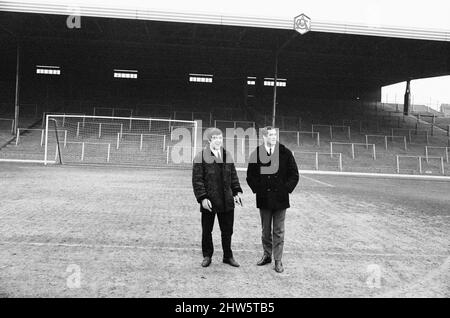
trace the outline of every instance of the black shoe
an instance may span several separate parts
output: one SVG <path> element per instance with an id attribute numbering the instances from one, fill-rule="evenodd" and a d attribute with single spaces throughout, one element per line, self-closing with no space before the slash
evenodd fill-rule
<path id="1" fill-rule="evenodd" d="M 274 268 L 277 273 L 282 273 L 284 270 L 283 266 L 281 261 L 275 261 L 275 266 Z"/>
<path id="2" fill-rule="evenodd" d="M 257 263 L 258 266 L 262 266 L 268 264 L 272 262 L 271 256 L 270 256 L 266 254 L 263 255 L 263 256 Z"/>
<path id="3" fill-rule="evenodd" d="M 234 267 L 238 267 L 240 266 L 239 263 L 237 263 L 233 257 L 229 258 L 225 258 L 223 259 L 223 263 L 229 264 L 230 265 Z"/>
<path id="4" fill-rule="evenodd" d="M 204 258 L 201 264 L 202 267 L 208 267 L 211 263 L 211 257 L 204 257 Z"/>

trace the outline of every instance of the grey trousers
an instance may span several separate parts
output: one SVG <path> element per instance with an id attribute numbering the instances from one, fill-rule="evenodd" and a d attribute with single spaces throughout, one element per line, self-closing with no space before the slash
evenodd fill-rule
<path id="1" fill-rule="evenodd" d="M 280 210 L 276 210 L 260 209 L 261 222 L 262 228 L 262 243 L 265 254 L 269 256 L 273 256 L 276 261 L 280 261 L 282 258 L 283 249 L 284 245 L 285 223 L 285 219 L 286 209 Z M 272 230 L 272 222 L 273 224 L 273 233 Z"/>

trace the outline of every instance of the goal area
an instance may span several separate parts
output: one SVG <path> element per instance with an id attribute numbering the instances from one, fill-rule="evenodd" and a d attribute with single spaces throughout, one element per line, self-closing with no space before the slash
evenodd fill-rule
<path id="1" fill-rule="evenodd" d="M 173 164 L 191 164 L 197 145 L 197 131 L 198 125 L 196 121 L 152 118 L 101 116 L 79 115 L 56 115 L 48 114 L 45 121 L 45 143 L 44 164 L 54 161 L 58 163 L 69 164 L 106 164 L 158 166 L 167 164 L 168 152 L 181 145 L 186 149 L 184 159 Z"/>

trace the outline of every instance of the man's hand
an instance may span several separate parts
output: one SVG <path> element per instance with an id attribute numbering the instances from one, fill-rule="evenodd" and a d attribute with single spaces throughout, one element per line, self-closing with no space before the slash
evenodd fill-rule
<path id="1" fill-rule="evenodd" d="M 207 210 L 211 212 L 212 212 L 212 205 L 209 199 L 206 198 L 202 200 L 202 207 Z"/>
<path id="2" fill-rule="evenodd" d="M 241 198 L 240 197 L 238 192 L 234 197 L 234 202 L 239 205 L 242 206 L 243 206 Z"/>

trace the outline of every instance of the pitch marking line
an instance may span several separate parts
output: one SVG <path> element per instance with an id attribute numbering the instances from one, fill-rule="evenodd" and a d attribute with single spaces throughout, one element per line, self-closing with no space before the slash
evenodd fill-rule
<path id="1" fill-rule="evenodd" d="M 329 187 L 333 187 L 334 188 L 335 186 L 331 184 L 317 180 L 313 178 L 304 176 L 305 175 L 301 175 L 301 177 L 312 181 L 318 183 Z"/>
<path id="2" fill-rule="evenodd" d="M 122 249 L 158 250 L 187 251 L 201 251 L 201 248 L 191 247 L 181 247 L 159 246 L 126 245 L 95 244 L 84 244 L 74 243 L 72 244 L 66 243 L 36 242 L 22 242 L 0 241 L 0 245 L 32 246 L 43 247 L 61 247 L 84 248 L 99 248 Z M 364 253 L 358 252 L 333 252 L 321 251 L 303 250 L 299 249 L 298 251 L 286 251 L 283 253 L 292 254 L 315 255 L 348 256 L 366 256 L 405 257 L 436 257 L 449 258 L 448 254 L 424 254 L 402 253 L 372 253 L 368 252 Z M 259 248 L 253 249 L 232 249 L 237 252 L 254 253 L 259 253 Z"/>
<path id="3" fill-rule="evenodd" d="M 40 160 L 22 159 L 6 159 L 2 158 L 1 160 L 0 158 L 0 162 L 4 162 L 19 163 L 31 163 L 44 164 L 44 160 Z M 50 164 L 56 164 L 56 162 L 51 160 L 47 160 L 47 163 Z"/>
<path id="4" fill-rule="evenodd" d="M 299 170 L 299 174 L 302 175 L 306 174 L 311 175 L 327 175 L 338 176 L 361 177 L 388 178 L 397 179 L 423 180 L 430 181 L 450 181 L 450 176 L 444 176 L 422 175 L 395 174 L 379 173 L 374 173 L 352 172 L 325 171 L 317 170 Z M 248 168 L 242 167 L 236 167 L 236 170 L 242 172 L 246 172 Z"/>

